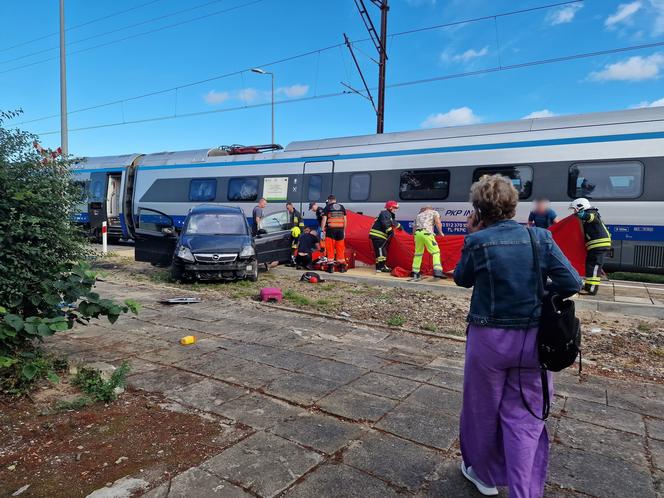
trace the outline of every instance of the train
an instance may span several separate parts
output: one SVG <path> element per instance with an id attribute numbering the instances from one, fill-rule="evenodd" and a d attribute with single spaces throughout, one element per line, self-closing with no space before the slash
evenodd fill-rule
<path id="1" fill-rule="evenodd" d="M 315 224 L 313 213 L 307 212 L 309 202 L 324 202 L 330 192 L 351 211 L 375 216 L 389 198 L 400 202 L 399 221 L 408 230 L 422 205 L 430 205 L 440 212 L 446 234 L 465 234 L 467 217 L 473 209 L 468 201 L 470 185 L 484 174 L 501 174 L 511 179 L 521 198 L 515 219 L 525 224 L 534 199 L 547 197 L 560 217 L 567 216 L 570 200 L 585 196 L 598 208 L 612 234 L 613 246 L 605 267 L 609 271 L 664 272 L 664 106 L 589 114 L 516 120 L 508 122 L 427 129 L 412 131 L 292 142 L 285 147 L 219 147 L 198 150 L 85 158 L 73 167 L 74 181 L 79 182 L 88 196 L 75 220 L 96 236 L 105 220 L 111 237 L 136 240 L 136 245 L 148 243 L 142 235 L 141 219 L 147 216 L 166 216 L 179 228 L 191 208 L 204 202 L 240 206 L 248 215 L 260 197 L 267 198 L 269 218 L 278 224 L 285 220 L 285 202 L 291 202 L 304 214 L 306 223 Z"/>

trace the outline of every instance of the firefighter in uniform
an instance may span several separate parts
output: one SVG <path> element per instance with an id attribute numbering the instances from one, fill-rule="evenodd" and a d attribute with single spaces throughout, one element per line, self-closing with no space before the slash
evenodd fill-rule
<path id="1" fill-rule="evenodd" d="M 584 198 L 579 198 L 571 202 L 569 207 L 573 210 L 576 216 L 581 220 L 585 238 L 587 254 L 586 258 L 584 286 L 582 294 L 596 295 L 598 291 L 600 283 L 600 277 L 605 256 L 611 247 L 611 235 L 607 228 L 604 224 L 597 209 L 592 207 L 588 199 Z"/>
<path id="2" fill-rule="evenodd" d="M 327 270 L 330 274 L 334 272 L 334 265 L 338 266 L 340 272 L 346 272 L 345 249 L 345 232 L 347 220 L 345 207 L 337 202 L 335 195 L 329 195 L 326 207 L 324 208 L 321 226 L 325 243 L 327 262 Z"/>
<path id="3" fill-rule="evenodd" d="M 399 208 L 399 204 L 395 201 L 391 200 L 386 202 L 384 210 L 380 212 L 369 232 L 369 237 L 372 243 L 375 255 L 375 262 L 376 272 L 388 273 L 392 270 L 386 265 L 387 257 L 387 251 L 390 241 L 393 236 L 395 231 L 401 228 L 399 223 L 395 219 L 396 212 Z"/>
<path id="4" fill-rule="evenodd" d="M 291 230 L 291 245 L 292 255 L 291 253 L 292 264 L 295 264 L 295 260 L 298 244 L 298 240 L 304 227 L 304 221 L 302 216 L 298 210 L 294 206 L 292 202 L 288 202 L 286 206 L 288 213 L 288 225 Z"/>
<path id="5" fill-rule="evenodd" d="M 309 210 L 315 214 L 317 222 L 317 234 L 320 241 L 322 242 L 324 236 L 323 235 L 322 222 L 324 213 L 324 209 L 322 207 L 318 206 L 317 202 L 309 202 Z M 324 244 L 320 244 L 320 251 L 322 254 L 323 259 L 325 255 L 325 249 Z"/>

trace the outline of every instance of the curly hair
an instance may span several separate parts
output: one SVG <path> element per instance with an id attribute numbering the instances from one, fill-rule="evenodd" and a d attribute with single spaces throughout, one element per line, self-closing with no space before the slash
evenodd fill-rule
<path id="1" fill-rule="evenodd" d="M 516 213 L 516 207 L 518 203 L 519 195 L 516 189 L 509 179 L 499 174 L 485 175 L 472 185 L 470 191 L 470 200 L 475 210 L 481 213 L 481 218 L 485 225 L 489 225 L 499 221 L 513 218 Z"/>

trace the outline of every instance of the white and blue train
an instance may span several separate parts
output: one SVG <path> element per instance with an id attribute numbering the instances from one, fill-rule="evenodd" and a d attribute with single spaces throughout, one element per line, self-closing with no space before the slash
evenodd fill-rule
<path id="1" fill-rule="evenodd" d="M 472 208 L 468 201 L 469 186 L 483 174 L 500 173 L 510 177 L 522 197 L 516 219 L 525 224 L 534 198 L 547 197 L 560 216 L 566 216 L 570 199 L 585 196 L 599 209 L 614 238 L 608 270 L 664 272 L 664 108 L 649 108 L 612 112 L 363 136 L 294 142 L 282 150 L 260 153 L 233 153 L 224 148 L 89 158 L 75 170 L 75 180 L 85 183 L 88 192 L 87 209 L 81 212 L 78 219 L 96 233 L 104 220 L 109 224 L 109 236 L 135 238 L 141 212 L 165 213 L 180 225 L 191 207 L 203 203 L 218 203 L 241 206 L 248 214 L 260 197 L 268 198 L 268 211 L 282 211 L 289 200 L 305 213 L 310 201 L 323 201 L 331 192 L 349 209 L 372 216 L 378 214 L 386 200 L 395 199 L 402 205 L 397 215 L 407 228 L 422 205 L 428 204 L 440 211 L 447 234 L 465 234 L 465 221 Z M 314 222 L 313 214 L 307 213 L 308 222 Z"/>

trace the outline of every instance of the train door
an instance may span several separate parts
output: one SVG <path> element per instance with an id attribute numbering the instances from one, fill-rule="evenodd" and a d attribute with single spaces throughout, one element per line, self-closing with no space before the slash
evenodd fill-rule
<path id="1" fill-rule="evenodd" d="M 306 213 L 305 218 L 313 216 L 313 213 L 307 212 L 309 202 L 316 202 L 323 208 L 328 195 L 334 193 L 334 161 L 321 161 L 319 162 L 305 162 L 303 170 L 303 179 L 302 204 L 303 214 Z"/>
<path id="2" fill-rule="evenodd" d="M 88 212 L 90 231 L 90 236 L 96 239 L 101 238 L 101 231 L 102 221 L 106 220 L 105 194 L 107 186 L 107 172 L 93 172 L 90 176 L 90 180 L 88 192 Z"/>
<path id="3" fill-rule="evenodd" d="M 122 193 L 121 187 L 122 173 L 109 173 L 108 177 L 106 195 L 106 219 L 108 227 L 108 233 L 110 238 L 122 238 L 122 229 L 120 220 Z"/>

